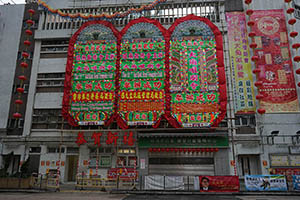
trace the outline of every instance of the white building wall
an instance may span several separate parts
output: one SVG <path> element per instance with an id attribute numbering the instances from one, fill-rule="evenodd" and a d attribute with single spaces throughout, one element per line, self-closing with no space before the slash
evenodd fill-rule
<path id="1" fill-rule="evenodd" d="M 39 64 L 39 68 L 38 73 L 65 73 L 67 59 L 65 58 L 42 58 L 44 59 L 40 59 Z"/>
<path id="2" fill-rule="evenodd" d="M 24 5 L 2 5 L 0 8 L 0 64 L 1 62 L 0 71 L 0 108 L 1 112 L 0 119 L 0 129 L 6 128 L 8 119 L 12 91 L 16 66 L 16 62 L 18 53 L 18 49 L 20 41 L 20 37 L 23 24 Z"/>

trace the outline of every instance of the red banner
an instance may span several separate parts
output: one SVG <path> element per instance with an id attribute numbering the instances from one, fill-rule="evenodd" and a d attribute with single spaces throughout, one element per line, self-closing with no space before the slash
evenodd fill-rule
<path id="1" fill-rule="evenodd" d="M 260 70 L 257 79 L 263 83 L 258 92 L 263 95 L 262 99 L 260 101 L 260 107 L 264 108 L 268 113 L 277 112 L 291 112 L 299 110 L 297 95 L 293 71 L 293 64 L 291 58 L 288 36 L 287 32 L 286 21 L 283 10 L 257 10 L 251 17 L 251 21 L 255 22 L 252 31 L 256 33 L 255 40 L 257 47 L 255 50 L 255 54 L 258 58 L 256 64 L 256 68 Z"/>
<path id="2" fill-rule="evenodd" d="M 196 186 L 198 184 L 199 187 L 194 189 L 200 189 L 200 192 L 239 192 L 240 187 L 239 180 L 238 176 L 199 176 L 199 184 L 197 183 L 195 183 Z"/>
<path id="3" fill-rule="evenodd" d="M 120 179 L 136 179 L 138 176 L 138 171 L 134 169 L 130 168 L 113 168 L 109 169 L 107 174 L 107 178 L 115 179 L 119 176 Z"/>

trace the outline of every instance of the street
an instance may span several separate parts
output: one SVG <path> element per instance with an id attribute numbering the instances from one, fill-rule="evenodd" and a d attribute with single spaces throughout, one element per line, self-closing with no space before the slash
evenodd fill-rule
<path id="1" fill-rule="evenodd" d="M 278 196 L 280 195 L 272 196 L 251 196 L 221 195 L 154 195 L 156 194 L 150 195 L 133 195 L 117 194 L 113 194 L 89 192 L 76 192 L 68 193 L 70 192 L 47 193 L 9 193 L 5 192 L 0 194 L 0 200 L 49 200 L 100 200 L 154 200 L 201 200 L 199 199 L 208 200 L 300 200 L 300 194 L 297 196 Z"/>

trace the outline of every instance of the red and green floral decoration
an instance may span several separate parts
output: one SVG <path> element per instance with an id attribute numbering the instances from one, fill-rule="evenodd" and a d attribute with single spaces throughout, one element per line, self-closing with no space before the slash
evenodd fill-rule
<path id="1" fill-rule="evenodd" d="M 171 114 L 179 123 L 182 127 L 208 127 L 214 125 L 220 115 L 225 113 L 220 110 L 226 108 L 226 91 L 224 69 L 224 65 L 221 57 L 223 53 L 222 44 L 222 38 L 221 34 L 215 26 L 207 19 L 193 16 L 188 16 L 177 21 L 169 30 L 171 35 L 170 48 L 170 74 Z M 219 74 L 220 70 L 223 73 Z"/>
<path id="2" fill-rule="evenodd" d="M 110 119 L 114 112 L 114 104 L 116 87 L 115 87 L 117 52 L 117 31 L 113 28 L 111 24 L 103 22 L 95 22 L 83 27 L 72 38 L 69 48 L 69 57 L 67 69 L 67 73 L 71 73 L 71 81 L 66 83 L 67 88 L 71 87 L 69 91 L 69 100 L 65 96 L 63 101 L 70 100 L 68 111 L 64 113 L 72 124 L 85 125 L 102 125 Z"/>
<path id="3" fill-rule="evenodd" d="M 151 125 L 157 128 L 162 118 L 167 120 L 174 127 L 207 127 L 216 126 L 225 117 L 227 100 L 223 56 L 223 47 L 222 36 L 218 28 L 207 19 L 191 15 L 179 19 L 172 25 L 168 31 L 156 20 L 141 18 L 132 21 L 119 33 L 110 23 L 103 21 L 97 21 L 87 22 L 75 33 L 70 42 L 66 73 L 65 90 L 63 101 L 63 116 L 73 125 L 107 125 L 116 120 L 121 129 L 133 125 Z"/>
<path id="4" fill-rule="evenodd" d="M 165 58 L 165 30 L 161 25 L 154 20 L 150 20 L 142 17 L 141 19 L 133 21 L 125 27 L 121 33 L 122 37 L 121 43 L 120 72 L 120 83 L 119 100 L 118 104 L 119 108 L 118 113 L 127 125 L 153 125 L 159 120 L 164 113 L 165 107 Z"/>

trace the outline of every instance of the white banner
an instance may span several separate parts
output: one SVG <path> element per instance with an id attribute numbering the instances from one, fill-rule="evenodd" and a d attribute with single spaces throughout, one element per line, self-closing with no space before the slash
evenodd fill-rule
<path id="1" fill-rule="evenodd" d="M 183 177 L 181 176 L 166 176 L 155 175 L 151 176 L 145 176 L 145 190 L 184 190 L 184 184 Z"/>

